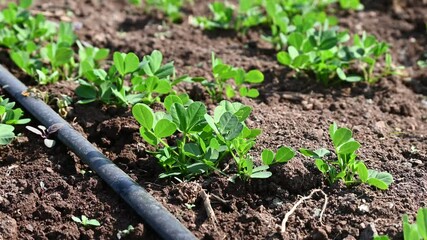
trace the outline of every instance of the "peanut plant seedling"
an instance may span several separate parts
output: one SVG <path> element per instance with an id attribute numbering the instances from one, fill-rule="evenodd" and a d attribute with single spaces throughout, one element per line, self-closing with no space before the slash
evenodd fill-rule
<path id="1" fill-rule="evenodd" d="M 6 145 L 10 143 L 15 137 L 14 128 L 12 125 L 23 124 L 30 122 L 30 119 L 26 118 L 22 118 L 24 112 L 19 108 L 15 108 L 15 102 L 9 102 L 9 99 L 0 96 L 0 145 Z"/>
<path id="2" fill-rule="evenodd" d="M 77 102 L 83 104 L 98 101 L 108 104 L 131 105 L 139 102 L 143 102 L 149 104 L 160 101 L 160 96 L 173 93 L 172 87 L 185 79 L 185 77 L 173 79 L 175 75 L 175 69 L 172 62 L 162 65 L 163 57 L 160 51 L 154 50 L 151 54 L 143 57 L 141 62 L 135 53 L 125 53 L 115 52 L 113 56 L 113 64 L 107 71 L 95 68 L 91 65 L 86 65 L 83 73 L 83 77 L 79 81 L 80 86 L 76 90 L 76 94 L 82 99 Z M 130 79 L 130 84 L 126 84 L 126 79 Z"/>
<path id="3" fill-rule="evenodd" d="M 125 237 L 135 230 L 133 226 L 131 225 L 129 225 L 126 229 L 122 230 L 119 230 L 116 236 L 117 236 L 118 239 L 123 239 L 121 238 Z"/>
<path id="4" fill-rule="evenodd" d="M 244 122 L 251 113 L 251 108 L 240 103 L 223 101 L 215 108 L 213 116 L 209 115 L 205 105 L 200 102 L 184 102 L 172 94 L 164 99 L 166 112 L 155 112 L 148 106 L 144 104 L 136 104 L 132 109 L 132 113 L 141 126 L 140 133 L 143 139 L 148 143 L 156 147 L 156 151 L 151 153 L 158 159 L 160 164 L 166 171 L 160 177 L 180 176 L 185 178 L 189 178 L 214 171 L 222 173 L 218 168 L 218 164 L 226 157 L 232 157 L 238 170 L 236 175 L 246 180 L 252 178 L 266 178 L 272 175 L 267 170 L 272 162 L 255 168 L 252 158 L 249 154 L 250 149 L 254 146 L 256 137 L 262 132 L 258 129 L 249 129 Z M 166 140 L 172 136 L 176 136 L 172 145 Z M 278 162 L 284 159 L 281 154 L 277 154 L 280 156 Z"/>
<path id="5" fill-rule="evenodd" d="M 334 3 L 339 3 L 340 7 L 344 9 L 359 10 L 364 8 L 359 0 L 338 0 L 328 0 L 324 1 L 302 0 L 282 1 L 274 0 L 270 1 L 250 0 L 239 0 L 237 6 L 227 2 L 214 2 L 209 4 L 209 8 L 211 12 L 211 17 L 199 16 L 191 17 L 189 22 L 193 25 L 207 30 L 220 29 L 234 29 L 241 32 L 245 32 L 250 28 L 261 26 L 270 27 L 269 35 L 263 38 L 279 49 L 287 45 L 287 38 L 288 34 L 294 31 L 305 32 L 305 30 L 312 28 L 317 24 L 323 24 L 327 19 L 329 23 L 336 25 L 337 19 L 326 14 L 328 6 Z"/>
<path id="6" fill-rule="evenodd" d="M 71 217 L 74 222 L 79 223 L 85 227 L 88 227 L 93 226 L 97 227 L 101 225 L 99 221 L 95 219 L 88 219 L 85 215 L 81 215 L 81 218 L 74 216 Z"/>
<path id="7" fill-rule="evenodd" d="M 317 167 L 327 178 L 329 183 L 332 184 L 340 180 L 342 180 L 347 186 L 360 183 L 364 183 L 378 188 L 385 191 L 393 181 L 392 175 L 386 172 L 379 172 L 375 170 L 367 169 L 366 165 L 361 160 L 357 160 L 357 156 L 356 152 L 360 147 L 360 143 L 353 139 L 351 130 L 347 128 L 338 128 L 335 122 L 329 126 L 329 134 L 332 141 L 337 159 L 333 160 L 326 159 L 325 156 L 330 154 L 330 151 L 324 148 L 313 151 L 305 148 L 301 148 L 300 151 L 304 156 L 314 158 Z"/>
<path id="8" fill-rule="evenodd" d="M 232 66 L 226 64 L 220 59 L 215 57 L 215 53 L 212 53 L 212 71 L 214 80 L 210 81 L 204 78 L 193 78 L 193 81 L 200 82 L 204 86 L 214 102 L 219 102 L 224 99 L 224 94 L 227 99 L 230 99 L 239 95 L 243 97 L 255 98 L 259 96 L 259 91 L 254 88 L 250 88 L 245 84 L 258 84 L 264 82 L 264 75 L 258 70 L 250 70 L 249 72 L 245 72 L 243 68 L 236 68 Z M 233 79 L 235 84 L 235 88 L 229 81 Z"/>
<path id="9" fill-rule="evenodd" d="M 369 36 L 364 33 L 360 36 L 356 34 L 353 39 L 353 45 L 349 46 L 345 44 L 350 39 L 350 35 L 346 32 L 340 32 L 333 28 L 329 28 L 326 26 L 318 30 L 312 29 L 304 33 L 298 32 L 291 33 L 288 37 L 288 47 L 287 51 L 282 51 L 277 54 L 277 58 L 279 63 L 292 68 L 299 72 L 303 72 L 314 75 L 316 79 L 326 85 L 330 84 L 334 80 L 338 80 L 352 82 L 365 81 L 369 83 L 374 83 L 380 78 L 395 73 L 392 69 L 392 61 L 391 56 L 388 52 L 388 45 L 383 42 L 378 42 L 374 36 Z M 377 63 L 380 59 L 384 59 L 386 63 L 386 67 L 379 74 L 374 71 Z"/>
<path id="10" fill-rule="evenodd" d="M 249 28 L 264 24 L 266 21 L 266 17 L 262 14 L 262 10 L 261 5 L 259 1 L 249 1 L 240 1 L 237 10 L 237 16 L 235 16 L 235 11 L 236 7 L 226 2 L 217 2 L 209 3 L 209 8 L 213 17 L 209 18 L 210 17 L 199 16 L 190 18 L 190 23 L 195 26 L 208 30 L 219 29 L 234 29 L 240 31 L 245 31 Z"/>

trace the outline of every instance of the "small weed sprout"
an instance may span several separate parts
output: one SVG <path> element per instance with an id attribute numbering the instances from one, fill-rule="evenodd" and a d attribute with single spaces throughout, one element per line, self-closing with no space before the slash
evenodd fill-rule
<path id="1" fill-rule="evenodd" d="M 81 218 L 74 216 L 71 217 L 74 222 L 79 223 L 85 227 L 89 227 L 93 226 L 97 227 L 101 225 L 99 221 L 95 219 L 88 219 L 85 215 L 81 215 Z"/>
<path id="2" fill-rule="evenodd" d="M 117 235 L 116 235 L 118 239 L 122 239 L 124 237 L 128 235 L 132 232 L 134 231 L 134 227 L 131 225 L 130 225 L 126 228 L 128 229 L 120 230 L 118 231 Z"/>
<path id="3" fill-rule="evenodd" d="M 38 135 L 44 139 L 44 143 L 46 147 L 51 148 L 56 145 L 56 141 L 52 139 L 50 139 L 50 136 L 56 132 L 61 128 L 65 125 L 64 124 L 58 123 L 59 124 L 54 124 L 48 128 L 44 127 L 45 126 L 40 125 L 36 128 L 31 126 L 26 126 L 27 130 L 28 130 Z"/>

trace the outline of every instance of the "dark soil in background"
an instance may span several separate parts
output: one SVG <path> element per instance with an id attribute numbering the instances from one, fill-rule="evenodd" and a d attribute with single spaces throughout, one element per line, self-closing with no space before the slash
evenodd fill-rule
<path id="1" fill-rule="evenodd" d="M 277 64 L 274 50 L 260 39 L 259 33 L 251 31 L 246 37 L 229 31 L 206 32 L 189 26 L 187 19 L 181 24 L 167 24 L 160 13 L 147 14 L 123 1 L 38 1 L 32 10 L 47 14 L 50 19 L 72 21 L 82 28 L 77 31 L 80 38 L 97 46 L 123 51 L 133 51 L 142 56 L 156 49 L 161 50 L 167 60 L 174 60 L 178 73 L 194 76 L 210 76 L 210 58 L 212 50 L 227 63 L 247 69 L 256 68 L 264 72 L 266 78 L 260 99 L 242 101 L 254 108 L 248 124 L 264 130 L 252 155 L 257 159 L 263 148 L 277 149 L 280 145 L 287 145 L 297 149 L 303 147 L 312 148 L 331 147 L 327 133 L 328 125 L 334 121 L 353 130 L 355 137 L 362 145 L 359 155 L 370 168 L 391 172 L 395 180 L 388 191 L 379 191 L 367 186 L 348 188 L 339 184 L 328 187 L 311 160 L 299 155 L 286 165 L 272 167 L 273 176 L 267 180 L 231 183 L 225 177 L 213 175 L 182 183 L 157 179 L 161 170 L 145 151 L 147 147 L 138 134 L 138 126 L 129 111 L 95 104 L 87 105 L 74 105 L 67 119 L 119 166 L 151 193 L 200 239 L 368 239 L 373 229 L 394 239 L 402 239 L 401 214 L 408 213 L 413 218 L 418 208 L 427 205 L 427 73 L 416 66 L 416 62 L 427 49 L 426 29 L 423 24 L 427 22 L 427 4 L 420 1 L 369 1 L 365 3 L 365 10 L 360 12 L 340 13 L 341 25 L 356 33 L 365 31 L 391 43 L 395 64 L 405 66 L 404 75 L 389 77 L 372 86 L 360 85 L 326 88 L 310 80 L 294 79 L 288 70 Z M 132 225 L 137 228 L 131 237 L 148 239 L 156 237 L 118 196 L 62 145 L 48 150 L 39 138 L 19 126 L 22 135 L 12 145 L 0 148 L 0 235 L 5 239 L 115 239 L 118 231 Z M 328 196 L 328 203 L 322 225 L 316 215 L 324 203 L 320 194 L 301 205 L 289 219 L 286 234 L 282 237 L 279 226 L 284 216 L 301 196 L 306 196 L 315 188 L 321 188 Z M 218 224 L 208 221 L 200 195 L 200 186 L 210 195 Z M 100 221 L 102 227 L 85 229 L 72 221 L 70 216 L 82 214 Z M 73 96 L 74 83 L 62 82 L 41 89 Z M 207 4 L 198 4 L 185 9 L 186 13 L 196 15 L 207 14 Z M 204 96 L 192 94 L 197 99 L 206 100 Z M 18 73 L 11 64 L 6 63 L 14 73 Z M 38 125 L 34 119 L 31 125 Z"/>

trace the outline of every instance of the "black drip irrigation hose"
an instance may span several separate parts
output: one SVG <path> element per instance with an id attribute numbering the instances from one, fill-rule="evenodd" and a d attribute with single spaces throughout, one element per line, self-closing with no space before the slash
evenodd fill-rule
<path id="1" fill-rule="evenodd" d="M 197 238 L 186 228 L 142 187 L 135 182 L 130 177 L 99 151 L 86 139 L 72 127 L 45 103 L 39 99 L 23 96 L 22 92 L 28 88 L 0 64 L 0 85 L 4 89 L 31 114 L 47 128 L 55 124 L 61 124 L 61 128 L 57 132 L 58 139 L 75 153 L 117 193 L 121 196 L 154 231 L 163 239 L 177 239 L 188 240 Z"/>

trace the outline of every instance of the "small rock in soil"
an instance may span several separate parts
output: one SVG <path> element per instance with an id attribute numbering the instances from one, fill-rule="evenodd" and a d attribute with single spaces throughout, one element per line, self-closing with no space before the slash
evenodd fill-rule
<path id="1" fill-rule="evenodd" d="M 369 212 L 369 206 L 365 204 L 363 204 L 358 207 L 358 208 L 360 212 L 365 213 Z"/>
<path id="2" fill-rule="evenodd" d="M 18 232 L 16 220 L 7 215 L 2 212 L 0 212 L 0 220 L 1 218 L 0 225 L 0 240 L 7 239 L 17 239 L 18 235 Z"/>

